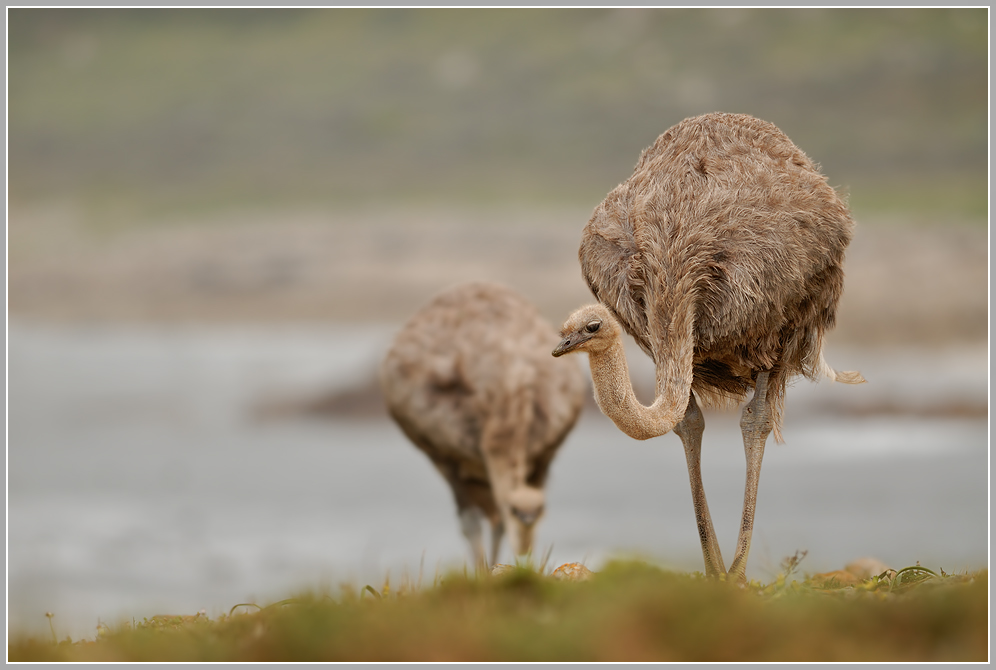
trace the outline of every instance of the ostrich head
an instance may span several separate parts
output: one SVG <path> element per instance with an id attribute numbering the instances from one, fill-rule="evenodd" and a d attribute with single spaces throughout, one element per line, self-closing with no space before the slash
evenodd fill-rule
<path id="1" fill-rule="evenodd" d="M 562 340 L 552 353 L 555 358 L 568 353 L 579 352 L 597 353 L 604 350 L 621 337 L 621 330 L 617 321 L 603 305 L 597 303 L 582 307 L 569 316 L 561 330 Z"/>
<path id="2" fill-rule="evenodd" d="M 543 516 L 545 497 L 541 489 L 525 485 L 516 488 L 511 491 L 508 498 L 511 524 L 510 534 L 514 553 L 519 554 L 529 553 L 532 547 L 533 534 L 536 522 Z"/>

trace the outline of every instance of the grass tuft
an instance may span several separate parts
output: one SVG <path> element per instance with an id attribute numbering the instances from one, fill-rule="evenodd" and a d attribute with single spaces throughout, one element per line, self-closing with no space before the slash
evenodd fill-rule
<path id="1" fill-rule="evenodd" d="M 55 642 L 43 639 L 15 636 L 7 649 L 9 661 L 199 661 L 206 662 L 377 661 L 978 661 L 988 659 L 988 571 L 952 575 L 915 565 L 849 584 L 821 575 L 792 579 L 804 555 L 799 553 L 782 563 L 783 572 L 769 585 L 754 581 L 742 586 L 705 578 L 701 573 L 674 573 L 641 561 L 611 562 L 588 580 L 574 581 L 551 578 L 541 566 L 517 565 L 497 576 L 453 572 L 437 575 L 431 587 L 405 580 L 393 591 L 387 578 L 382 589 L 344 587 L 338 597 L 307 593 L 266 605 L 241 602 L 219 617 L 162 615 L 112 628 L 103 625 L 95 640 Z"/>

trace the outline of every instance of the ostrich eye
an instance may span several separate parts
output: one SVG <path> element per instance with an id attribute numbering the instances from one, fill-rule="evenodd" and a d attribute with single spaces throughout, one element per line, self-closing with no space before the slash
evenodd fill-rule
<path id="1" fill-rule="evenodd" d="M 594 321 L 586 324 L 585 330 L 589 333 L 594 333 L 598 331 L 600 327 L 601 323 L 600 321 Z"/>

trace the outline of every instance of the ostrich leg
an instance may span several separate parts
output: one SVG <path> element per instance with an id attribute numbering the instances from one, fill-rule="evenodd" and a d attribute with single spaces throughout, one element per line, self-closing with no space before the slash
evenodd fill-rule
<path id="1" fill-rule="evenodd" d="M 458 471 L 459 467 L 455 462 L 435 458 L 431 461 L 450 486 L 456 504 L 461 530 L 468 542 L 473 556 L 475 569 L 487 569 L 487 557 L 483 539 L 483 521 L 486 515 L 479 507 L 474 504 L 472 494 L 466 482 L 460 479 Z"/>
<path id="2" fill-rule="evenodd" d="M 490 566 L 497 564 L 500 547 L 504 534 L 504 524 L 500 516 L 492 520 L 491 525 L 492 534 L 491 539 L 491 543 Z"/>
<path id="3" fill-rule="evenodd" d="M 479 509 L 475 507 L 465 507 L 459 510 L 460 525 L 462 531 L 469 543 L 474 557 L 474 564 L 476 569 L 486 569 L 487 567 L 485 547 L 484 547 L 482 526 L 483 512 Z"/>
<path id="4" fill-rule="evenodd" d="M 680 438 L 684 447 L 690 479 L 692 498 L 707 576 L 716 577 L 725 573 L 724 564 L 710 515 L 702 482 L 700 463 L 701 442 L 705 424 L 703 415 L 697 405 L 694 395 L 690 394 L 688 403 L 683 419 L 672 429 Z"/>
<path id="5" fill-rule="evenodd" d="M 757 374 L 754 397 L 744 408 L 740 423 L 743 436 L 747 467 L 743 514 L 734 558 L 728 573 L 728 578 L 742 584 L 746 581 L 745 568 L 750 546 L 761 465 L 766 440 L 772 429 L 770 406 L 766 398 L 768 371 Z"/>
<path id="6" fill-rule="evenodd" d="M 508 532 L 512 554 L 516 556 L 527 551 L 528 547 L 522 546 L 522 535 L 519 524 L 512 514 L 509 494 L 526 481 L 527 458 L 523 452 L 528 441 L 528 431 L 533 422 L 533 394 L 529 388 L 518 388 L 492 406 L 490 415 L 486 418 L 481 429 L 480 450 L 488 475 L 496 509 L 491 516 L 492 530 L 492 564 L 496 563 L 502 538 Z M 523 376 L 529 373 L 519 371 Z"/>

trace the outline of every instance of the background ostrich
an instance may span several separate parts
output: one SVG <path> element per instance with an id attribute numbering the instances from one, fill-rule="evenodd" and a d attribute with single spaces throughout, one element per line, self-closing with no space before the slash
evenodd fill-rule
<path id="1" fill-rule="evenodd" d="M 389 412 L 412 442 L 430 458 L 452 488 L 462 528 L 478 566 L 485 561 L 481 517 L 489 519 L 492 531 L 491 563 L 495 564 L 503 532 L 508 528 L 513 552 L 520 555 L 531 551 L 534 528 L 544 509 L 543 489 L 552 458 L 579 416 L 584 400 L 584 378 L 578 366 L 550 359 L 549 352 L 559 339 L 557 333 L 528 301 L 501 285 L 471 283 L 440 293 L 399 331 L 380 368 L 380 381 Z"/>
<path id="2" fill-rule="evenodd" d="M 744 115 L 716 113 L 687 119 L 667 130 L 641 157 L 632 176 L 608 194 L 594 212 L 583 233 L 579 256 L 585 279 L 600 304 L 581 308 L 566 321 L 554 357 L 573 351 L 588 351 L 597 403 L 622 431 L 639 440 L 676 431 L 684 446 L 707 575 L 726 573 L 701 483 L 700 452 L 704 421 L 696 400 L 714 404 L 737 403 L 753 388 L 753 398 L 744 408 L 741 421 L 747 464 L 743 513 L 734 559 L 729 571 L 731 579 L 744 582 L 764 444 L 771 431 L 778 441 L 786 381 L 796 375 L 854 383 L 864 382 L 859 373 L 833 371 L 822 358 L 822 337 L 832 327 L 843 284 L 842 261 L 854 227 L 846 206 L 813 163 L 775 125 Z M 634 397 L 623 352 L 620 324 L 656 362 L 656 399 L 650 407 L 642 406 Z"/>

